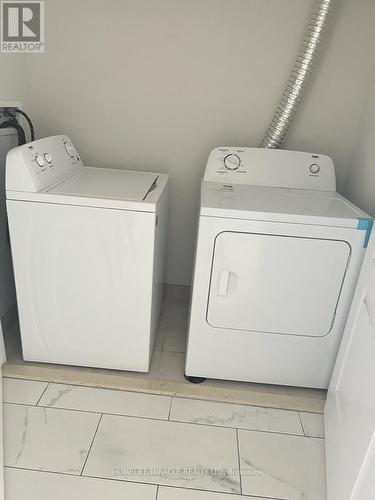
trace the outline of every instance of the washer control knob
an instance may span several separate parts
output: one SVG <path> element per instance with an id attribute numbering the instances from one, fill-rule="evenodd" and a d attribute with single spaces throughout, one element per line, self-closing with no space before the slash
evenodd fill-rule
<path id="1" fill-rule="evenodd" d="M 50 154 L 51 153 L 45 153 L 44 156 L 44 158 L 48 164 L 51 164 L 52 162 L 52 158 Z"/>
<path id="2" fill-rule="evenodd" d="M 43 167 L 44 163 L 44 157 L 41 155 L 37 155 L 35 158 L 35 160 L 37 164 L 39 167 Z"/>
<path id="3" fill-rule="evenodd" d="M 320 166 L 317 164 L 311 164 L 310 167 L 310 172 L 313 174 L 318 174 L 320 170 Z"/>
<path id="4" fill-rule="evenodd" d="M 65 143 L 65 149 L 68 155 L 72 158 L 74 158 L 77 154 L 75 149 L 71 144 L 67 143 Z"/>
<path id="5" fill-rule="evenodd" d="M 224 163 L 225 167 L 229 170 L 237 170 L 239 167 L 241 163 L 241 160 L 239 156 L 233 153 L 229 154 L 224 158 Z"/>

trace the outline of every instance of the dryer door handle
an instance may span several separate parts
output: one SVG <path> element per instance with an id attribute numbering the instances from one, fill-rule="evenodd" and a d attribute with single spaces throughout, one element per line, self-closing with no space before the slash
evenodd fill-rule
<path id="1" fill-rule="evenodd" d="M 222 269 L 220 272 L 219 278 L 218 289 L 218 296 L 226 297 L 228 294 L 228 288 L 230 276 L 230 271 L 227 269 Z"/>

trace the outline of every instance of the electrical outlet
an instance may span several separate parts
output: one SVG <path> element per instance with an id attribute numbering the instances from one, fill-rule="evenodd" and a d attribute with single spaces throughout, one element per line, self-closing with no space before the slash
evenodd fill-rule
<path id="1" fill-rule="evenodd" d="M 0 99 L 0 124 L 5 121 L 9 119 L 9 117 L 6 112 L 12 111 L 16 108 L 21 108 L 21 103 L 20 101 L 12 100 L 4 100 Z"/>

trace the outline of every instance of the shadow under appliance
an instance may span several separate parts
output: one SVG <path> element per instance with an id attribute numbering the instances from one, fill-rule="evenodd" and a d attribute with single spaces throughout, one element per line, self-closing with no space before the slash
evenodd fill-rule
<path id="1" fill-rule="evenodd" d="M 188 337 L 186 375 L 191 376 L 321 388 L 327 388 L 372 225 L 372 219 L 336 192 L 334 165 L 330 157 L 307 153 L 268 149 L 223 147 L 213 150 L 209 157 L 201 189 L 201 204 Z"/>
<path id="2" fill-rule="evenodd" d="M 165 254 L 169 175 L 84 166 L 70 139 L 62 135 L 38 140 L 16 148 L 8 152 L 6 168 L 6 184 L 7 206 L 19 312 L 24 360 L 148 372 L 160 312 Z"/>

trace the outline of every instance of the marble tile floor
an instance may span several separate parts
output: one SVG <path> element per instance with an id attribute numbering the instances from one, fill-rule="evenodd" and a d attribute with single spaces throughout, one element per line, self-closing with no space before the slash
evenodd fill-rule
<path id="1" fill-rule="evenodd" d="M 113 500 L 232 500 L 237 498 L 272 500 L 326 500 L 325 482 L 324 427 L 322 414 L 171 396 L 9 378 L 3 378 L 4 411 L 5 500 L 57 500 L 89 498 L 95 500 L 106 498 Z"/>
<path id="2" fill-rule="evenodd" d="M 326 391 L 311 389 L 266 385 L 262 384 L 214 380 L 208 380 L 198 385 L 187 382 L 184 377 L 184 368 L 186 344 L 186 336 L 190 287 L 166 285 L 163 308 L 150 371 L 149 373 L 124 372 L 109 370 L 26 362 L 23 361 L 19 333 L 16 326 L 5 334 L 5 338 L 8 362 L 3 366 L 3 374 L 9 377 L 115 389 L 173 396 L 189 397 L 215 401 L 220 401 L 310 412 L 323 413 Z M 306 422 L 307 428 L 315 422 Z"/>

